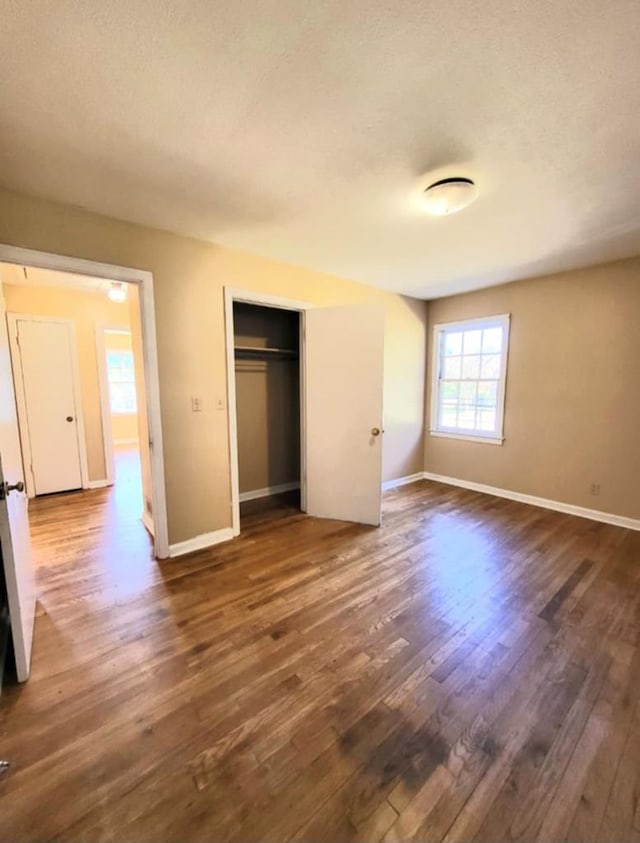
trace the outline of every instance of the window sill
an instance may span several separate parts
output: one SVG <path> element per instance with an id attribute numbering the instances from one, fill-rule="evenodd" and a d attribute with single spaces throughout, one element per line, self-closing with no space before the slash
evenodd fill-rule
<path id="1" fill-rule="evenodd" d="M 504 441 L 504 437 L 492 437 L 469 434 L 463 434 L 443 431 L 429 430 L 430 435 L 434 437 L 455 439 L 460 440 L 493 445 L 502 445 Z"/>

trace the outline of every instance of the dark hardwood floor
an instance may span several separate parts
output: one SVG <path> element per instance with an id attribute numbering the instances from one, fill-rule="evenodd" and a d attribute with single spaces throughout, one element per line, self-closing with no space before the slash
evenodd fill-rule
<path id="1" fill-rule="evenodd" d="M 504 841 L 640 841 L 640 534 L 434 483 L 420 482 L 385 495 L 383 528 L 375 529 L 307 518 L 286 502 L 245 512 L 240 539 L 182 559 L 155 564 L 144 529 L 112 490 L 38 502 L 32 514 L 40 590 L 32 678 L 26 686 L 8 688 L 2 699 L 0 754 L 12 764 L 0 777 L 0 836 L 1 840 L 118 841 Z"/>

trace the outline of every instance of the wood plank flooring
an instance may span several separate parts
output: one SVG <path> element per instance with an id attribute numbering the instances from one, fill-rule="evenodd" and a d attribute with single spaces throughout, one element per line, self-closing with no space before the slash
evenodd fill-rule
<path id="1" fill-rule="evenodd" d="M 640 534 L 435 483 L 420 482 L 386 494 L 382 529 L 307 518 L 285 502 L 246 513 L 240 539 L 179 560 L 154 563 L 144 529 L 104 490 L 38 503 L 32 515 L 40 588 L 32 680 L 25 686 L 8 688 L 1 702 L 0 755 L 12 764 L 0 777 L 0 839 L 16 841 L 409 841 L 640 841 Z"/>

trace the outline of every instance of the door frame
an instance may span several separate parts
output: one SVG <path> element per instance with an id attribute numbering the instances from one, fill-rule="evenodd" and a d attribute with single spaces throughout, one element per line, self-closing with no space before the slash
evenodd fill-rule
<path id="1" fill-rule="evenodd" d="M 101 415 L 105 461 L 106 485 L 113 485 L 115 481 L 115 462 L 113 446 L 113 437 L 111 429 L 111 413 L 108 377 L 106 362 L 106 348 L 104 338 L 105 332 L 116 332 L 131 335 L 132 333 L 130 326 L 101 323 L 95 323 L 95 335 Z"/>
<path id="2" fill-rule="evenodd" d="M 67 328 L 71 347 L 71 369 L 73 389 L 74 411 L 77 422 L 77 435 L 81 484 L 82 489 L 92 488 L 89 480 L 86 441 L 77 346 L 77 335 L 75 322 L 71 319 L 61 317 L 45 316 L 21 313 L 7 312 L 6 316 L 9 333 L 10 351 L 14 375 L 14 384 L 25 481 L 28 498 L 33 498 L 36 494 L 32 463 L 32 457 L 29 434 L 28 409 L 24 387 L 24 379 L 21 354 L 18 338 L 18 321 L 54 324 L 62 324 Z"/>
<path id="3" fill-rule="evenodd" d="M 263 292 L 224 286 L 224 307 L 226 351 L 227 401 L 229 436 L 229 449 L 231 488 L 232 527 L 233 537 L 240 535 L 240 505 L 236 393 L 233 314 L 233 304 L 237 302 L 297 312 L 300 316 L 299 345 L 300 407 L 300 487 L 302 512 L 306 509 L 306 420 L 305 416 L 306 396 L 305 386 L 306 376 L 305 343 L 305 314 L 307 310 L 316 306 L 311 303 L 267 294 Z"/>
<path id="4" fill-rule="evenodd" d="M 0 243 L 0 262 L 9 263 L 89 276 L 137 285 L 139 291 L 143 342 L 143 356 L 148 416 L 148 427 L 151 463 L 152 502 L 154 515 L 154 553 L 157 558 L 164 559 L 169 557 L 168 527 L 159 380 L 154 295 L 154 281 L 152 272 L 144 270 L 18 247 Z"/>

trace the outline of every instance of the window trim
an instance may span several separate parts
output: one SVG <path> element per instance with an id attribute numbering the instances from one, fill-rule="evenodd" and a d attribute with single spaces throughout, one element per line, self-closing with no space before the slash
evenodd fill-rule
<path id="1" fill-rule="evenodd" d="M 504 409 L 506 394 L 506 380 L 509 349 L 510 321 L 510 313 L 456 321 L 436 323 L 433 327 L 432 353 L 431 391 L 430 436 L 448 438 L 487 444 L 502 445 L 504 441 Z M 438 427 L 438 419 L 440 383 L 441 346 L 444 335 L 448 332 L 468 329 L 472 326 L 482 328 L 502 326 L 505 343 L 501 361 L 501 367 L 496 405 L 497 422 L 496 427 L 498 433 L 493 435 L 482 432 L 476 433 Z"/>

